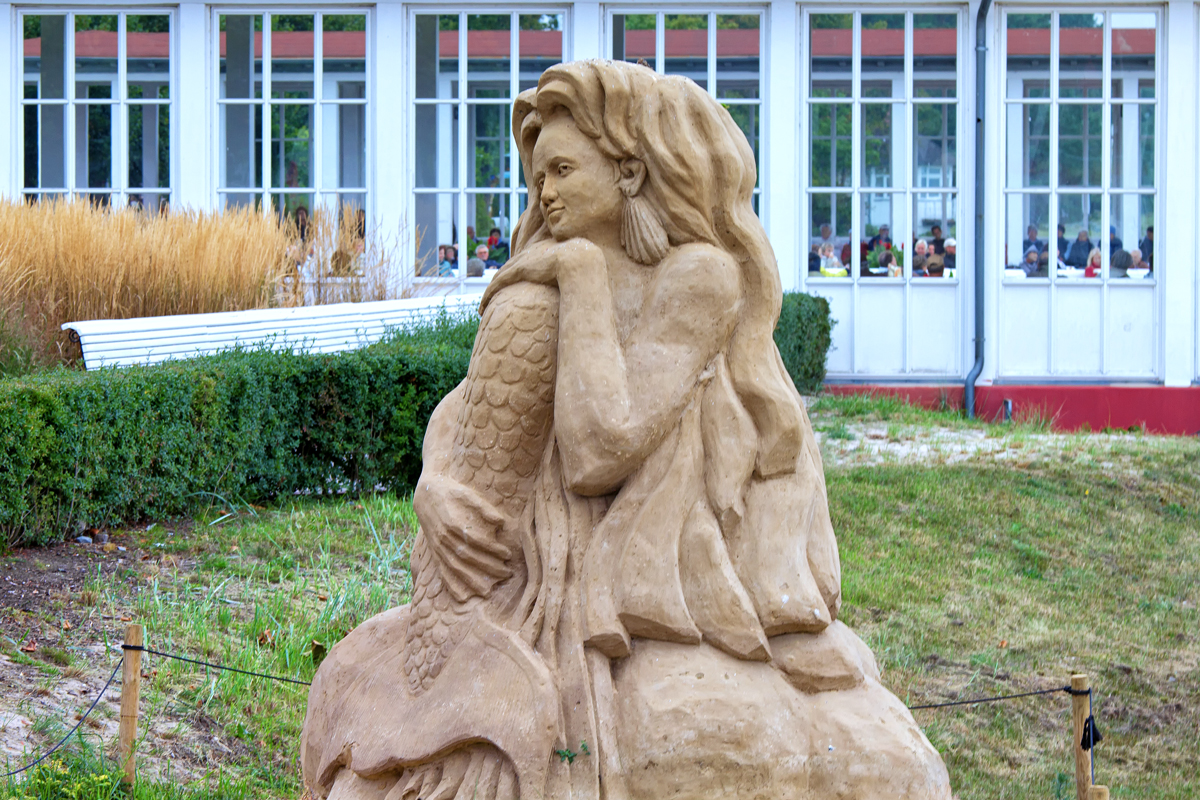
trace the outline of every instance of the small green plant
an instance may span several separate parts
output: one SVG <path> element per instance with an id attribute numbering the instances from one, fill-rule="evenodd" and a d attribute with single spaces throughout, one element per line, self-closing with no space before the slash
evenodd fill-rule
<path id="1" fill-rule="evenodd" d="M 835 425 L 829 426 L 820 429 L 829 439 L 838 440 L 851 440 L 855 437 L 844 422 L 839 422 Z"/>

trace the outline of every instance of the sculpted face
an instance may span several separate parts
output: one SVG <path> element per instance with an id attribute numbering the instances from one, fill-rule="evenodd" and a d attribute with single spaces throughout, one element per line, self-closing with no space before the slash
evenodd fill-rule
<path id="1" fill-rule="evenodd" d="M 555 240 L 562 241 L 576 237 L 596 238 L 601 231 L 619 229 L 624 200 L 618 181 L 619 171 L 616 164 L 602 153 L 591 138 L 581 132 L 569 114 L 560 112 L 550 119 L 539 134 L 533 153 L 532 165 L 534 182 L 539 188 L 543 215 Z"/>

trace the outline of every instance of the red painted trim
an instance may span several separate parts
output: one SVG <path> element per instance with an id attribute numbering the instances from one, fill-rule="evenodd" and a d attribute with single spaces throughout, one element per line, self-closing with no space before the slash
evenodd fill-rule
<path id="1" fill-rule="evenodd" d="M 1052 418 L 1054 430 L 1065 431 L 1115 429 L 1128 429 L 1136 426 L 1152 433 L 1183 435 L 1200 434 L 1200 386 L 1186 387 L 1089 385 L 1069 386 L 1044 385 L 995 385 L 977 387 L 978 412 L 981 419 L 1003 420 L 1004 399 L 1012 400 L 1015 417 L 1033 413 Z M 866 384 L 830 384 L 825 388 L 829 393 L 837 395 L 873 393 L 898 397 L 918 406 L 934 409 L 947 405 L 960 410 L 963 406 L 963 388 L 962 384 L 933 385 Z"/>

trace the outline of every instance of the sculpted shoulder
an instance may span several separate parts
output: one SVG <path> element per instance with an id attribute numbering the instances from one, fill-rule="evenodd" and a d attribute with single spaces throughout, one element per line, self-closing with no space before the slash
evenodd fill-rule
<path id="1" fill-rule="evenodd" d="M 672 249 L 658 266 L 654 292 L 657 299 L 676 302 L 691 298 L 702 303 L 710 312 L 719 313 L 735 308 L 740 294 L 739 281 L 739 265 L 729 253 L 717 247 L 703 243 L 689 243 Z"/>

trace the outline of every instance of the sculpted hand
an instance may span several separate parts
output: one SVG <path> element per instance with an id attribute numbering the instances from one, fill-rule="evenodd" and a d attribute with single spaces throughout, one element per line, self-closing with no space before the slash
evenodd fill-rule
<path id="1" fill-rule="evenodd" d="M 422 476 L 412 501 L 426 541 L 441 566 L 442 578 L 455 598 L 461 603 L 473 595 L 486 596 L 495 584 L 511 576 L 512 570 L 506 563 L 512 556 L 512 549 L 496 538 L 509 524 L 508 517 L 472 489 L 444 476 Z"/>
<path id="2" fill-rule="evenodd" d="M 550 239 L 536 242 L 526 247 L 506 263 L 489 285 L 488 290 L 489 297 L 501 288 L 521 282 L 529 282 L 553 286 L 558 285 L 561 272 L 564 268 L 591 263 L 605 264 L 604 255 L 600 248 L 592 242 L 583 238 L 575 238 L 560 242 Z"/>

